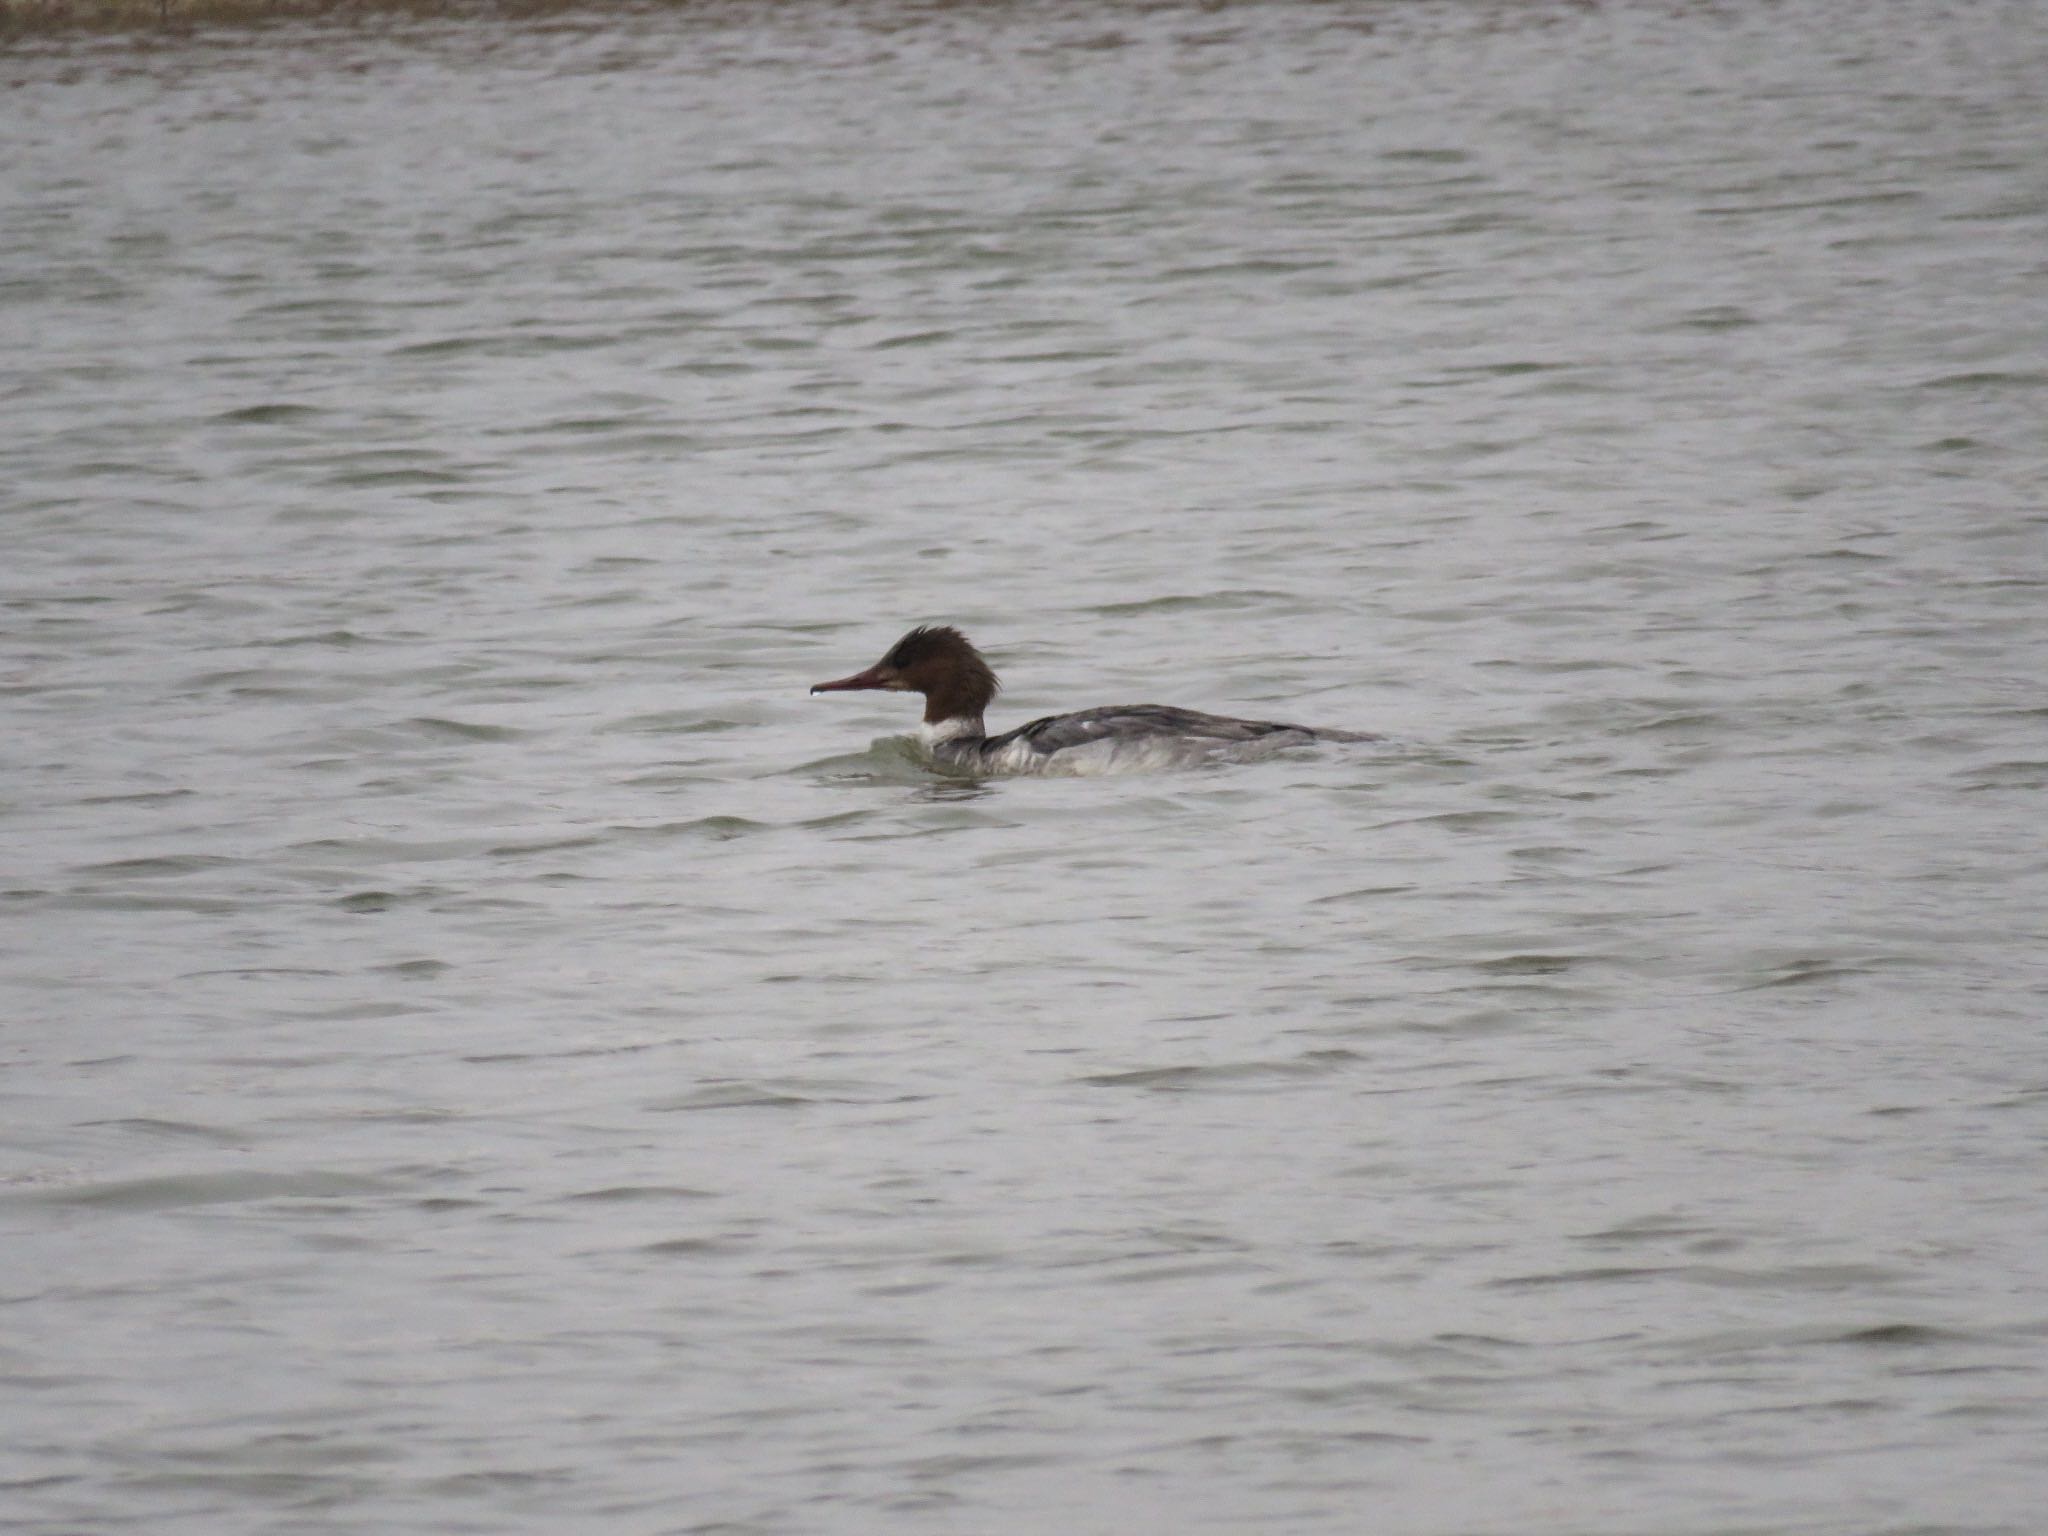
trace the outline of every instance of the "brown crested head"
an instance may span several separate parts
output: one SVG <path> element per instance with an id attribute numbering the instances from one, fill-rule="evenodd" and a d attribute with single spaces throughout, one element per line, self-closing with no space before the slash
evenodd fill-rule
<path id="1" fill-rule="evenodd" d="M 868 689 L 920 692 L 926 699 L 925 720 L 932 723 L 959 718 L 979 718 L 1000 687 L 999 679 L 972 643 L 952 626 L 925 626 L 908 631 L 873 667 L 850 677 L 813 686 L 811 692 Z"/>
<path id="2" fill-rule="evenodd" d="M 926 695 L 925 720 L 935 722 L 964 717 L 980 717 L 999 689 L 999 679 L 973 644 L 958 630 L 949 626 L 917 627 L 905 635 L 884 657 L 883 663 L 903 678 L 905 687 Z"/>

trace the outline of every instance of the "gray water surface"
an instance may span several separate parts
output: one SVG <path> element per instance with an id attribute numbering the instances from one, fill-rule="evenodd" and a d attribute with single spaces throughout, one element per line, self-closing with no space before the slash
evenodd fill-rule
<path id="1" fill-rule="evenodd" d="M 2048 156 L 2048 34 L 2031 4 L 741 6 L 19 45 L 1 59 L 0 678 L 0 1529 L 29 1533 L 1227 1533 L 1428 1536 L 2035 1536 L 2048 1495 L 2048 842 Z M 906 751 L 907 700 L 803 691 L 868 663 L 911 622 L 962 624 L 1009 679 L 991 721 L 1145 700 L 1381 732 L 1386 740 L 1210 773 L 1070 781 L 941 779 Z"/>

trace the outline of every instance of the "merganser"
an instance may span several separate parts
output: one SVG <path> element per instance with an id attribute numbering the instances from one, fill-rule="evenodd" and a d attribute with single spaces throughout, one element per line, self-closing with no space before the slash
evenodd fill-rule
<path id="1" fill-rule="evenodd" d="M 847 677 L 814 685 L 810 693 L 872 689 L 919 692 L 926 700 L 918 741 L 932 760 L 942 767 L 989 774 L 1039 773 L 1088 774 L 1185 766 L 1263 756 L 1280 749 L 1328 741 L 1356 742 L 1375 739 L 1366 734 L 1228 717 L 1157 705 L 1106 706 L 1044 717 L 992 738 L 984 727 L 984 712 L 1000 687 L 999 679 L 973 644 L 955 627 L 912 628 L 872 667 Z"/>

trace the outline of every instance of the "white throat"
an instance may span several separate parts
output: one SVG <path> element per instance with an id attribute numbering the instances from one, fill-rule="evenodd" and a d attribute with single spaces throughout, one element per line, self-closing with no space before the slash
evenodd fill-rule
<path id="1" fill-rule="evenodd" d="M 986 734 L 982 718 L 978 715 L 969 717 L 955 717 L 937 722 L 921 721 L 917 732 L 920 742 L 928 747 L 960 738 L 979 738 Z"/>

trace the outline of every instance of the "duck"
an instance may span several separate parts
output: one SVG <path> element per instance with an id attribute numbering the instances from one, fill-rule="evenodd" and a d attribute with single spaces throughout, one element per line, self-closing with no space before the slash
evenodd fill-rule
<path id="1" fill-rule="evenodd" d="M 1043 717 L 991 737 L 984 718 L 1002 683 L 979 649 L 958 629 L 947 624 L 912 628 L 865 671 L 811 686 L 810 694 L 863 690 L 916 692 L 926 703 L 916 739 L 920 750 L 936 767 L 978 775 L 1089 774 L 1156 770 L 1262 758 L 1283 749 L 1326 743 L 1376 740 L 1368 733 L 1231 717 L 1154 704 L 1100 706 Z"/>

